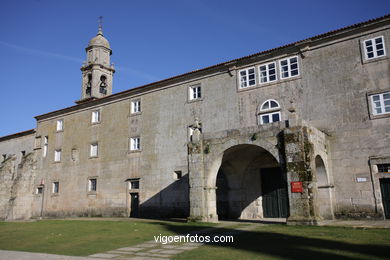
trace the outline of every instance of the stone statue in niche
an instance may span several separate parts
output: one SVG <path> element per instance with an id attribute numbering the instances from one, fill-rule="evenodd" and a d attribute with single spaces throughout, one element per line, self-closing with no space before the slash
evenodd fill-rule
<path id="1" fill-rule="evenodd" d="M 71 157 L 72 161 L 76 162 L 77 161 L 79 160 L 79 152 L 77 148 L 72 148 L 71 153 Z"/>
<path id="2" fill-rule="evenodd" d="M 199 143 L 201 139 L 201 123 L 200 123 L 198 118 L 196 117 L 192 126 L 191 125 L 192 130 L 191 141 L 193 143 Z"/>

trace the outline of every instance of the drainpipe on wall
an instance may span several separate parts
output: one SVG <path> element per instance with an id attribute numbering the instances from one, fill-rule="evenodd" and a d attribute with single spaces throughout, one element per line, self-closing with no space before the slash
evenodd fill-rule
<path id="1" fill-rule="evenodd" d="M 43 182 L 43 179 L 42 181 L 42 185 L 41 183 L 42 187 L 42 197 L 41 206 L 40 219 L 44 218 L 43 217 L 44 200 L 45 190 L 45 186 Z"/>

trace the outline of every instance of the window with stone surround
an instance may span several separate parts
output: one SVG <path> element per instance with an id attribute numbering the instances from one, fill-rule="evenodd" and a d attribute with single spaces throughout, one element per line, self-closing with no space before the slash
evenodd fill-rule
<path id="1" fill-rule="evenodd" d="M 98 143 L 94 143 L 90 145 L 90 157 L 98 157 Z"/>
<path id="2" fill-rule="evenodd" d="M 256 84 L 256 79 L 255 68 L 254 67 L 245 69 L 239 71 L 239 80 L 240 88 L 244 88 L 257 85 Z"/>
<path id="3" fill-rule="evenodd" d="M 48 136 L 45 136 L 44 139 L 43 153 L 43 157 L 46 157 L 47 156 L 48 148 Z"/>
<path id="4" fill-rule="evenodd" d="M 63 131 L 64 128 L 63 123 L 63 119 L 59 119 L 58 121 L 57 119 L 56 127 L 56 131 L 58 132 Z"/>
<path id="5" fill-rule="evenodd" d="M 364 47 L 365 59 L 368 60 L 377 58 L 381 57 L 386 56 L 386 54 L 384 42 L 384 37 L 382 36 L 380 36 L 378 37 L 366 40 L 363 43 Z"/>
<path id="6" fill-rule="evenodd" d="M 201 91 L 201 85 L 199 84 L 192 86 L 189 87 L 189 100 L 194 100 L 201 99 L 202 96 Z"/>
<path id="7" fill-rule="evenodd" d="M 135 180 L 130 180 L 129 185 L 129 189 L 139 189 L 139 179 L 133 179 Z"/>
<path id="8" fill-rule="evenodd" d="M 37 185 L 35 192 L 35 194 L 40 195 L 38 194 L 43 194 L 43 192 L 44 186 L 42 185 L 38 186 Z"/>
<path id="9" fill-rule="evenodd" d="M 390 164 L 377 164 L 379 174 L 380 173 L 390 173 Z"/>
<path id="10" fill-rule="evenodd" d="M 61 149 L 56 149 L 54 155 L 54 162 L 60 162 L 61 160 Z"/>
<path id="11" fill-rule="evenodd" d="M 390 92 L 384 92 L 386 93 L 381 93 L 370 95 L 371 104 L 372 114 L 375 116 L 379 115 L 390 114 Z"/>
<path id="12" fill-rule="evenodd" d="M 97 180 L 96 178 L 92 178 L 88 180 L 88 191 L 91 192 L 96 192 L 97 190 Z"/>
<path id="13" fill-rule="evenodd" d="M 140 144 L 140 137 L 134 137 L 130 138 L 130 150 L 133 151 L 139 151 L 141 147 Z"/>
<path id="14" fill-rule="evenodd" d="M 133 114 L 142 112 L 141 111 L 141 101 L 142 100 L 139 99 L 131 101 L 131 113 Z"/>
<path id="15" fill-rule="evenodd" d="M 296 56 L 292 57 L 290 57 L 279 61 L 280 73 L 280 77 L 281 79 L 285 79 L 297 76 L 299 76 L 299 72 L 298 57 Z"/>
<path id="16" fill-rule="evenodd" d="M 264 64 L 259 66 L 259 73 L 260 83 L 266 83 L 270 82 L 275 81 L 277 80 L 276 71 L 276 63 L 274 62 L 270 62 L 272 63 Z"/>
<path id="17" fill-rule="evenodd" d="M 57 181 L 53 182 L 52 187 L 52 193 L 58 194 L 59 192 L 59 183 L 60 182 Z"/>
<path id="18" fill-rule="evenodd" d="M 94 111 L 92 111 L 92 114 L 91 123 L 99 123 L 100 121 L 100 111 L 98 110 Z"/>
<path id="19" fill-rule="evenodd" d="M 280 121 L 281 121 L 281 116 L 280 107 L 279 103 L 275 100 L 271 99 L 269 99 L 262 104 L 258 113 L 258 121 L 261 125 L 275 122 Z"/>

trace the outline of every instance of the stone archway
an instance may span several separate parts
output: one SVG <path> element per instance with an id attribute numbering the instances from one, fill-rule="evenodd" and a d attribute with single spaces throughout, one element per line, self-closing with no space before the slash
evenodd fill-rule
<path id="1" fill-rule="evenodd" d="M 288 190 L 288 198 L 287 221 L 293 223 L 316 224 L 315 205 L 313 197 L 314 188 L 311 161 L 314 148 L 309 138 L 312 134 L 312 130 L 305 127 L 286 128 L 283 123 L 275 126 L 265 127 L 261 126 L 235 130 L 224 131 L 210 135 L 205 135 L 206 138 L 189 142 L 188 148 L 190 215 L 188 221 L 218 222 L 217 207 L 217 179 L 220 168 L 225 170 L 230 168 L 227 158 L 230 154 L 234 160 L 240 150 L 251 149 L 254 154 L 262 152 L 274 158 L 273 168 L 266 168 L 256 161 L 256 157 L 245 158 L 245 165 L 242 176 L 246 176 L 234 182 L 235 177 L 241 174 L 232 174 L 230 178 L 224 182 L 230 185 L 240 184 L 246 190 L 243 192 L 236 186 L 234 193 L 245 197 L 238 200 L 239 210 L 230 207 L 237 217 L 250 219 L 263 217 L 264 207 L 259 208 L 259 204 L 266 197 L 258 191 L 261 185 L 247 187 L 243 184 L 249 180 L 254 180 L 250 173 L 265 169 L 278 169 L 279 173 L 283 172 L 282 176 Z M 300 191 L 290 189 L 293 183 L 302 185 Z M 229 197 L 229 202 L 234 203 Z M 260 190 L 264 190 L 262 184 Z M 281 183 L 277 181 L 273 183 Z"/>
<path id="2" fill-rule="evenodd" d="M 266 217 L 277 218 L 286 218 L 288 214 L 288 197 L 286 177 L 279 165 L 278 161 L 266 150 L 259 146 L 247 144 L 242 144 L 233 146 L 224 151 L 221 163 L 218 172 L 216 180 L 216 206 L 219 219 L 243 219 L 254 220 L 262 219 Z"/>
<path id="3" fill-rule="evenodd" d="M 319 154 L 315 158 L 315 163 L 317 186 L 317 198 L 316 202 L 319 216 L 323 219 L 333 219 L 333 210 L 331 200 L 331 190 L 330 192 L 331 187 L 329 183 L 329 180 L 326 167 L 322 158 Z"/>

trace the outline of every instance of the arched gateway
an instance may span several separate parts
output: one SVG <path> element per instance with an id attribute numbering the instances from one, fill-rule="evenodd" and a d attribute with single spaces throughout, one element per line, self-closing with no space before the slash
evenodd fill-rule
<path id="1" fill-rule="evenodd" d="M 287 181 L 285 171 L 283 171 L 278 162 L 268 151 L 256 145 L 242 144 L 228 148 L 223 154 L 221 165 L 217 173 L 216 184 L 216 193 L 217 211 L 218 219 L 252 219 L 275 218 L 286 218 L 288 215 L 288 202 Z"/>
<path id="2" fill-rule="evenodd" d="M 317 186 L 313 177 L 314 151 L 320 146 L 311 144 L 309 137 L 317 137 L 317 131 L 304 127 L 289 128 L 281 122 L 268 128 L 263 127 L 226 131 L 213 137 L 206 136 L 188 144 L 190 215 L 189 220 L 214 222 L 220 219 L 252 219 L 275 218 L 286 218 L 289 223 L 315 224 L 318 218 L 316 203 Z"/>

